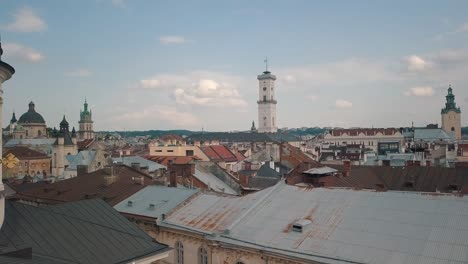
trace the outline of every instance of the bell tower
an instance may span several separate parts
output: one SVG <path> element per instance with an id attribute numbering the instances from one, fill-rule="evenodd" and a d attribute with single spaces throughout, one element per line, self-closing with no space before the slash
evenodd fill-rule
<path id="1" fill-rule="evenodd" d="M 80 111 L 80 116 L 79 127 L 78 136 L 79 140 L 92 139 L 94 139 L 93 123 L 92 118 L 92 114 L 91 110 L 88 109 L 88 104 L 86 99 L 85 99 L 83 111 Z"/>
<path id="2" fill-rule="evenodd" d="M 461 112 L 460 107 L 457 107 L 455 100 L 455 96 L 452 88 L 449 84 L 448 92 L 446 96 L 446 102 L 445 107 L 441 110 L 442 124 L 442 129 L 448 133 L 453 134 L 456 140 L 461 140 Z"/>
<path id="3" fill-rule="evenodd" d="M 257 101 L 258 105 L 258 132 L 263 133 L 273 133 L 277 132 L 277 124 L 276 107 L 277 103 L 275 95 L 275 86 L 276 76 L 272 74 L 268 69 L 268 62 L 265 58 L 266 69 L 262 74 L 257 76 L 259 83 L 259 100 Z"/>

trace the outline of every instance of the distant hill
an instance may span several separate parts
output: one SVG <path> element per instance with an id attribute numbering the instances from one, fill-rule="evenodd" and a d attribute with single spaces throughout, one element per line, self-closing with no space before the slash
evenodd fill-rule
<path id="1" fill-rule="evenodd" d="M 148 131 L 101 131 L 98 133 L 117 133 L 123 137 L 149 136 L 152 138 L 157 138 L 169 134 L 174 134 L 182 136 L 188 136 L 201 133 L 201 131 L 179 130 L 150 130 Z M 330 130 L 331 128 L 310 127 L 312 128 L 308 128 L 288 129 L 287 132 L 288 134 L 296 136 L 316 135 L 323 134 L 326 130 Z M 468 135 L 468 127 L 462 127 L 462 135 Z M 205 132 L 208 133 L 210 132 Z"/>

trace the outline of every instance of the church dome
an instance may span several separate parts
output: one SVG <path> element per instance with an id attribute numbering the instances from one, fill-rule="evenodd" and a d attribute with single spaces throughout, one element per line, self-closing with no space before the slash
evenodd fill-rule
<path id="1" fill-rule="evenodd" d="M 18 123 L 23 124 L 33 123 L 38 124 L 45 124 L 45 120 L 44 119 L 40 114 L 35 111 L 35 106 L 33 102 L 31 101 L 29 104 L 29 110 L 25 113 L 19 118 Z"/>

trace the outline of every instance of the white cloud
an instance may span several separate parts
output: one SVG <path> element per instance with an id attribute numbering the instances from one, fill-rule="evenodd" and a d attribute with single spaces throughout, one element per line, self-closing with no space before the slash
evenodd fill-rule
<path id="1" fill-rule="evenodd" d="M 234 106 L 241 107 L 246 107 L 247 103 L 242 97 L 237 88 L 241 82 L 240 78 L 224 73 L 199 71 L 176 74 L 160 74 L 148 79 L 140 80 L 139 87 L 144 89 L 167 90 L 172 90 L 172 97 L 178 104 L 185 105 L 209 106 L 220 107 L 230 107 Z"/>
<path id="2" fill-rule="evenodd" d="M 83 68 L 81 68 L 76 70 L 68 72 L 65 74 L 66 76 L 77 77 L 86 77 L 91 75 L 92 73 L 89 69 Z"/>
<path id="3" fill-rule="evenodd" d="M 4 56 L 18 59 L 29 62 L 37 62 L 41 61 L 45 58 L 44 55 L 37 51 L 31 48 L 15 43 L 5 43 L 3 46 L 4 52 Z"/>
<path id="4" fill-rule="evenodd" d="M 335 104 L 336 108 L 344 109 L 345 108 L 351 108 L 353 106 L 352 102 L 346 100 L 340 99 L 339 99 L 335 101 Z"/>
<path id="5" fill-rule="evenodd" d="M 3 28 L 10 31 L 21 32 L 38 32 L 46 30 L 47 26 L 46 22 L 38 15 L 35 12 L 32 8 L 28 7 L 23 7 L 13 14 L 14 21 L 2 27 Z"/>
<path id="6" fill-rule="evenodd" d="M 111 0 L 112 5 L 116 7 L 123 8 L 125 7 L 125 3 L 124 0 Z"/>
<path id="7" fill-rule="evenodd" d="M 312 65 L 304 65 L 302 66 L 279 69 L 276 74 L 281 84 L 287 86 L 293 83 L 295 86 L 302 87 L 339 85 L 352 85 L 378 81 L 396 80 L 398 77 L 395 73 L 387 69 L 388 64 L 376 61 L 352 58 L 331 63 Z"/>
<path id="8" fill-rule="evenodd" d="M 411 88 L 407 91 L 404 94 L 407 96 L 419 96 L 417 97 L 426 96 L 431 96 L 435 93 L 433 88 L 428 86 L 423 86 L 425 87 L 415 87 Z"/>
<path id="9" fill-rule="evenodd" d="M 161 43 L 166 45 L 175 44 L 182 44 L 188 41 L 183 37 L 181 36 L 163 36 L 159 38 L 160 42 Z"/>
<path id="10" fill-rule="evenodd" d="M 162 106 L 155 106 L 153 105 L 138 111 L 129 112 L 116 116 L 112 117 L 113 122 L 124 123 L 132 128 L 132 126 L 136 127 L 141 126 L 142 123 L 149 124 L 154 124 L 155 127 L 157 124 L 162 122 L 166 122 L 179 127 L 194 127 L 200 124 L 199 118 L 190 112 L 179 111 L 176 107 Z"/>
<path id="11" fill-rule="evenodd" d="M 428 61 L 425 60 L 419 56 L 415 55 L 412 55 L 407 57 L 406 56 L 405 60 L 407 64 L 407 70 L 411 72 L 418 72 L 423 71 L 431 67 L 432 65 L 432 63 Z"/>
<path id="12" fill-rule="evenodd" d="M 468 23 L 465 23 L 461 25 L 455 30 L 455 33 L 460 33 L 468 31 Z"/>

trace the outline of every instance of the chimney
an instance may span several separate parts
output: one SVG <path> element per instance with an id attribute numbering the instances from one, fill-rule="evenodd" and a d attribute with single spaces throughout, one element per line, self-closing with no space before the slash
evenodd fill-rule
<path id="1" fill-rule="evenodd" d="M 80 176 L 82 176 L 88 173 L 89 172 L 88 169 L 88 165 L 77 165 L 77 174 L 78 178 Z"/>
<path id="2" fill-rule="evenodd" d="M 389 160 L 382 160 L 382 166 L 386 167 L 390 167 L 391 165 L 391 161 Z"/>
<path id="3" fill-rule="evenodd" d="M 414 162 L 414 166 L 419 166 L 417 167 L 421 166 L 421 161 L 417 160 L 415 161 Z"/>
<path id="4" fill-rule="evenodd" d="M 431 160 L 426 160 L 426 166 L 428 167 L 432 166 L 432 164 Z"/>
<path id="5" fill-rule="evenodd" d="M 349 160 L 343 160 L 343 168 L 344 172 L 343 174 L 345 177 L 349 177 L 350 176 L 351 166 L 351 161 Z"/>
<path id="6" fill-rule="evenodd" d="M 140 185 L 144 185 L 144 176 L 138 176 L 136 177 L 132 177 L 132 180 L 136 183 Z"/>
<path id="7" fill-rule="evenodd" d="M 245 187 L 248 187 L 249 185 L 249 181 L 250 175 L 241 174 L 240 176 L 239 174 L 239 180 L 241 185 Z"/>
<path id="8" fill-rule="evenodd" d="M 190 169 L 190 176 L 193 176 L 195 173 L 195 167 L 196 167 L 195 163 L 189 163 Z"/>
<path id="9" fill-rule="evenodd" d="M 115 169 L 111 166 L 105 166 L 104 171 L 104 183 L 107 187 L 108 186 L 112 184 L 117 181 L 117 177 L 113 174 L 113 169 Z"/>
<path id="10" fill-rule="evenodd" d="M 146 174 L 149 175 L 149 166 L 141 166 L 140 169 L 141 172 Z"/>
<path id="11" fill-rule="evenodd" d="M 170 180 L 169 178 L 170 184 L 169 182 L 169 187 L 177 187 L 177 175 L 175 171 L 171 171 L 169 172 L 170 176 L 169 174 L 170 178 L 169 176 Z"/>
<path id="12" fill-rule="evenodd" d="M 140 163 L 138 162 L 132 162 L 131 165 L 132 168 L 136 170 L 140 171 Z"/>
<path id="13" fill-rule="evenodd" d="M 414 161 L 412 160 L 408 160 L 407 159 L 406 164 L 407 167 L 414 166 Z"/>

